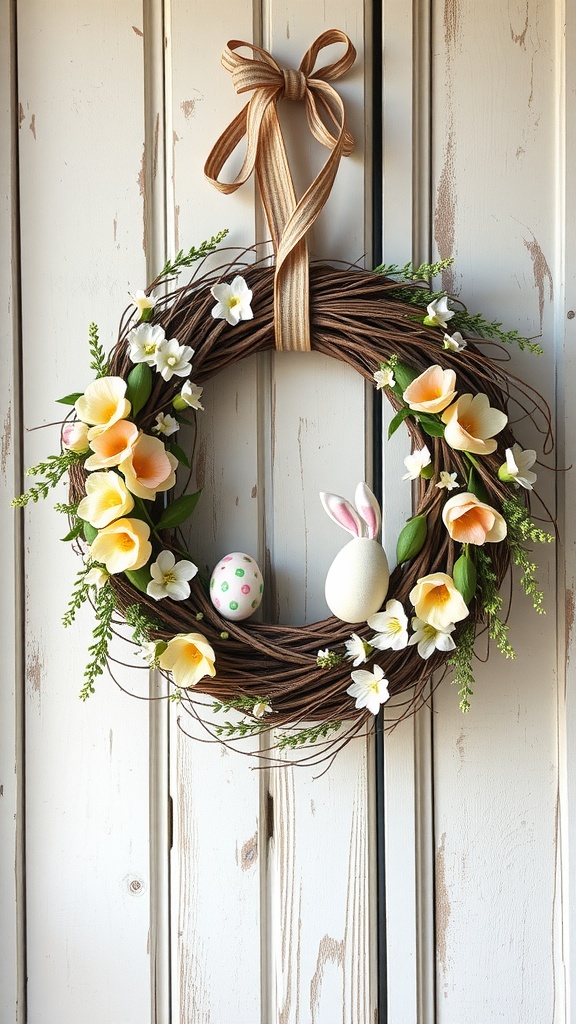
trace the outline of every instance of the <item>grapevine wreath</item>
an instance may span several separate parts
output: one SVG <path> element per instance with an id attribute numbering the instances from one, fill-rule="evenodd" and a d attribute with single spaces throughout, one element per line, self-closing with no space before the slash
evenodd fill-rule
<path id="1" fill-rule="evenodd" d="M 513 657 L 499 591 L 512 561 L 521 568 L 521 581 L 537 612 L 543 610 L 529 544 L 552 539 L 529 518 L 536 452 L 520 447 L 509 424 L 527 417 L 543 437 L 543 452 L 552 448 L 550 411 L 544 399 L 506 370 L 505 342 L 538 352 L 539 345 L 467 311 L 459 301 L 433 289 L 431 281 L 447 264 L 366 269 L 309 263 L 304 235 L 326 198 L 339 158 L 352 150 L 340 99 L 328 82 L 348 67 L 355 56 L 346 36 L 334 30 L 317 40 L 296 72 L 284 72 L 264 50 L 240 64 L 237 49 L 248 44 L 229 43 L 224 60 L 239 87 L 255 89 L 253 99 L 217 143 L 207 163 L 207 176 L 225 192 L 241 185 L 255 162 L 277 254 L 274 268 L 256 253 L 221 249 L 223 233 L 169 262 L 145 292 L 137 292 L 121 321 L 116 344 L 107 356 L 93 324 L 89 337 L 95 378 L 83 391 L 60 400 L 75 408 L 63 425 L 61 453 L 28 471 L 39 479 L 15 504 L 37 501 L 67 473 L 70 501 L 56 507 L 70 518 L 69 539 L 84 559 L 64 621 L 68 625 L 85 599 L 91 600 L 97 620 L 81 697 L 88 697 L 108 661 L 108 646 L 121 615 L 146 661 L 166 675 L 169 695 L 201 721 L 205 704 L 224 715 L 221 725 L 209 726 L 224 741 L 277 728 L 275 746 L 294 747 L 314 741 L 329 743 L 331 751 L 368 726 L 384 702 L 393 697 L 394 722 L 424 703 L 433 674 L 451 669 L 463 710 L 469 709 L 475 640 L 484 633 L 506 657 Z M 192 489 L 194 444 L 176 443 L 177 431 L 195 433 L 204 384 L 245 357 L 282 348 L 307 348 L 347 363 L 392 404 L 389 434 L 404 426 L 412 443 L 405 477 L 415 481 L 415 510 L 397 540 L 395 567 L 377 602 L 361 620 L 332 617 L 296 627 L 230 616 L 199 569 L 201 541 L 194 534 L 194 508 L 200 494 Z M 332 150 L 327 165 L 299 204 L 287 175 L 285 210 L 269 211 L 270 195 L 278 195 L 277 173 L 288 174 L 274 104 L 279 95 L 307 99 L 310 126 Z M 366 485 L 359 485 L 355 506 L 336 495 L 323 496 L 327 511 L 354 535 L 374 537 L 379 527 L 379 506 Z M 217 176 L 245 129 L 248 133 L 246 164 L 233 185 L 221 185 Z M 252 555 L 244 554 L 236 574 L 244 578 L 251 612 L 260 602 L 262 581 Z M 317 55 L 326 42 L 345 42 L 346 57 L 310 76 Z M 189 280 L 181 285 L 179 274 L 193 267 Z M 257 83 L 246 85 L 246 76 L 256 73 Z"/>

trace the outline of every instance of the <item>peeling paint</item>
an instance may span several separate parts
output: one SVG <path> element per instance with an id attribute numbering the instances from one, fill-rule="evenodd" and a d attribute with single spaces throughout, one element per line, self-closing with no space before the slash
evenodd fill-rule
<path id="1" fill-rule="evenodd" d="M 444 0 L 444 28 L 445 44 L 447 49 L 454 47 L 458 39 L 460 28 L 460 4 L 459 0 Z"/>
<path id="2" fill-rule="evenodd" d="M 439 179 L 436 195 L 436 203 L 434 215 L 434 235 L 438 250 L 440 259 L 447 259 L 453 256 L 455 251 L 455 231 L 457 202 L 454 183 L 455 139 L 455 132 L 451 129 L 448 134 L 443 167 Z M 456 291 L 454 275 L 452 268 L 448 268 L 443 274 L 443 288 L 452 293 Z"/>
<path id="3" fill-rule="evenodd" d="M 510 33 L 512 41 L 526 51 L 526 36 L 529 24 L 528 3 L 526 6 L 526 12 L 524 28 L 518 33 L 515 32 L 511 23 L 510 25 Z"/>
<path id="4" fill-rule="evenodd" d="M 118 222 L 116 216 L 113 220 L 113 237 L 114 243 L 117 243 L 117 234 Z"/>
<path id="5" fill-rule="evenodd" d="M 446 839 L 445 831 L 441 837 L 441 841 L 436 854 L 435 896 L 436 904 L 436 945 L 438 961 L 444 975 L 447 969 L 447 931 L 451 910 L 446 879 L 445 847 Z"/>
<path id="6" fill-rule="evenodd" d="M 568 588 L 565 597 L 565 649 L 566 667 L 570 662 L 570 654 L 572 643 L 572 634 L 576 609 L 575 606 L 575 597 L 573 588 Z"/>
<path id="7" fill-rule="evenodd" d="M 183 100 L 180 105 L 186 120 L 194 116 L 195 112 L 196 104 L 204 99 L 204 96 L 199 91 L 195 90 L 196 93 L 195 97 Z"/>
<path id="8" fill-rule="evenodd" d="M 31 118 L 29 128 L 35 140 L 36 140 L 36 133 L 35 114 L 33 114 Z"/>
<path id="9" fill-rule="evenodd" d="M 143 31 L 139 28 L 133 24 L 132 28 L 135 34 L 139 36 L 139 37 L 143 37 Z"/>
<path id="10" fill-rule="evenodd" d="M 317 1020 L 317 1013 L 319 1009 L 324 971 L 327 964 L 333 963 L 343 970 L 345 947 L 344 940 L 337 940 L 325 934 L 320 941 L 315 971 L 310 983 L 310 1002 L 311 1024 Z"/>
<path id="11" fill-rule="evenodd" d="M 11 410 L 11 406 L 8 406 L 4 421 L 2 436 L 0 439 L 0 470 L 3 476 L 6 475 L 8 459 L 11 451 L 12 429 Z"/>
<path id="12" fill-rule="evenodd" d="M 241 850 L 240 865 L 243 871 L 246 871 L 253 867 L 257 861 L 258 857 L 258 832 L 256 831 L 253 836 L 244 843 Z"/>
<path id="13" fill-rule="evenodd" d="M 25 115 L 23 106 L 21 102 L 19 104 L 19 126 L 21 127 L 22 124 L 25 119 Z"/>
<path id="14" fill-rule="evenodd" d="M 144 143 L 142 152 L 141 165 L 137 180 L 138 182 L 139 192 L 142 199 L 143 221 L 143 230 L 142 245 L 144 254 L 146 255 L 147 229 L 147 198 L 145 165 L 146 157 L 146 148 Z"/>
<path id="15" fill-rule="evenodd" d="M 258 493 L 257 485 L 254 485 L 251 490 L 251 498 L 256 498 Z"/>
<path id="16" fill-rule="evenodd" d="M 37 643 L 33 643 L 27 661 L 27 665 L 26 669 L 28 678 L 31 684 L 32 690 L 39 695 L 41 694 L 41 689 L 44 667 L 44 665 L 39 646 Z"/>
<path id="17" fill-rule="evenodd" d="M 524 239 L 524 243 L 529 253 L 532 260 L 533 268 L 534 282 L 539 294 L 539 308 L 540 330 L 542 330 L 543 321 L 545 280 L 548 279 L 549 300 L 553 301 L 553 281 L 551 271 L 541 248 L 536 238 L 533 235 L 531 241 Z"/>

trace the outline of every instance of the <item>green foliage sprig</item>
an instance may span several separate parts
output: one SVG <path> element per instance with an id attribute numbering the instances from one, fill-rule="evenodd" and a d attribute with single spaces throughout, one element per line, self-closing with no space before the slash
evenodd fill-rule
<path id="1" fill-rule="evenodd" d="M 109 371 L 109 360 L 99 340 L 99 330 L 97 325 L 93 321 L 89 326 L 89 348 L 91 356 L 90 368 L 93 369 L 97 378 L 103 377 L 107 375 Z"/>
<path id="2" fill-rule="evenodd" d="M 336 732 L 342 727 L 342 721 L 336 721 L 324 723 L 315 727 L 305 728 L 294 733 L 290 733 L 282 736 L 278 739 L 278 747 L 280 750 L 289 749 L 293 749 L 309 743 L 312 744 L 316 742 L 320 739 L 325 739 L 332 733 Z"/>
<path id="3" fill-rule="evenodd" d="M 456 647 L 447 660 L 447 665 L 454 669 L 452 683 L 458 687 L 459 705 L 462 712 L 467 713 L 471 707 L 469 697 L 473 695 L 474 677 L 472 669 L 472 662 L 474 654 L 475 632 L 474 624 L 470 623 L 466 626 L 461 634 Z"/>
<path id="4" fill-rule="evenodd" d="M 454 263 L 454 258 L 452 257 L 432 263 L 423 262 L 415 268 L 411 260 L 400 267 L 396 264 L 383 264 L 376 267 L 374 273 L 388 277 L 398 277 L 406 281 L 421 281 L 430 282 L 432 278 L 440 274 Z"/>
<path id="5" fill-rule="evenodd" d="M 41 462 L 27 470 L 26 476 L 45 477 L 36 482 L 29 490 L 12 500 L 10 505 L 18 507 L 24 507 L 30 502 L 36 503 L 47 496 L 49 490 L 55 487 L 72 466 L 83 459 L 85 455 L 69 450 L 65 450 L 57 455 L 49 456 L 45 461 Z"/>
<path id="6" fill-rule="evenodd" d="M 86 581 L 86 576 L 89 570 L 88 566 L 84 566 L 77 574 L 73 587 L 72 593 L 66 611 L 62 617 L 62 623 L 67 629 L 75 620 L 77 613 L 84 603 L 88 600 L 90 592 L 90 586 Z"/>
<path id="7" fill-rule="evenodd" d="M 508 542 L 512 559 L 514 563 L 521 571 L 520 583 L 525 593 L 531 600 L 535 611 L 539 614 L 546 614 L 543 606 L 544 596 L 536 577 L 537 565 L 530 557 L 530 552 L 525 546 L 526 540 L 535 543 L 553 543 L 554 537 L 534 524 L 530 518 L 528 512 L 521 499 L 513 495 L 502 502 L 503 514 L 508 526 Z"/>
<path id="8" fill-rule="evenodd" d="M 480 314 L 471 315 L 465 310 L 456 310 L 450 326 L 466 334 L 482 338 L 494 338 L 505 344 L 516 344 L 521 351 L 527 350 L 536 355 L 543 355 L 543 349 L 541 345 L 529 338 L 523 336 L 516 330 L 504 331 L 502 323 L 495 321 L 488 321 Z"/>
<path id="9" fill-rule="evenodd" d="M 223 240 L 229 232 L 226 229 L 219 232 L 208 240 L 201 243 L 200 247 L 193 247 L 186 252 L 180 250 L 172 261 L 167 261 L 157 278 L 155 284 L 168 277 L 176 276 L 184 269 L 193 265 L 193 263 L 204 258 L 214 251 Z"/>
<path id="10" fill-rule="evenodd" d="M 151 641 L 151 634 L 160 628 L 160 624 L 144 610 L 141 605 L 134 603 L 126 608 L 124 615 L 125 621 L 133 628 L 132 637 L 135 643 L 140 645 Z"/>
<path id="11" fill-rule="evenodd" d="M 259 732 L 268 731 L 271 727 L 270 723 L 251 721 L 244 719 L 235 724 L 226 720 L 223 724 L 215 726 L 215 732 L 218 737 L 233 738 L 233 737 L 240 738 L 247 736 L 253 735 Z"/>
<path id="12" fill-rule="evenodd" d="M 268 698 L 255 696 L 248 696 L 244 695 L 236 698 L 231 698 L 224 702 L 214 701 L 211 706 L 213 711 L 217 713 L 223 712 L 226 713 L 233 709 L 252 713 L 254 708 L 259 704 L 268 704 Z"/>
<path id="13" fill-rule="evenodd" d="M 107 662 L 108 648 L 113 636 L 112 622 L 116 607 L 116 601 L 113 588 L 107 583 L 98 590 L 95 603 L 96 624 L 93 631 L 94 643 L 89 646 L 88 651 L 90 658 L 84 672 L 84 682 L 79 695 L 81 700 L 85 700 L 95 692 L 95 681 L 103 672 Z"/>
<path id="14" fill-rule="evenodd" d="M 494 572 L 490 557 L 479 547 L 476 553 L 476 562 L 478 583 L 480 594 L 480 602 L 487 618 L 489 637 L 495 642 L 498 649 L 503 656 L 508 659 L 515 659 L 515 653 L 508 639 L 509 626 L 498 617 L 502 607 L 503 600 L 497 588 L 497 578 Z"/>

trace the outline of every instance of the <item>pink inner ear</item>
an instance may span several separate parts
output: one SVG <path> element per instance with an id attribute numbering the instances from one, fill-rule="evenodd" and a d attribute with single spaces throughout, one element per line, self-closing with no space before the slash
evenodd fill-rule
<path id="1" fill-rule="evenodd" d="M 360 536 L 358 520 L 347 505 L 343 503 L 338 503 L 336 507 L 337 513 L 337 521 L 348 531 L 355 536 Z"/>
<path id="2" fill-rule="evenodd" d="M 370 505 L 362 505 L 358 510 L 368 526 L 368 537 L 371 539 L 375 538 L 378 532 L 379 526 L 379 522 L 374 510 Z"/>

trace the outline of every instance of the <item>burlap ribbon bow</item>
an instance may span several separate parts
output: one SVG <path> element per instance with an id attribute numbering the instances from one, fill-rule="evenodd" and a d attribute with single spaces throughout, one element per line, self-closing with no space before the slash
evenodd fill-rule
<path id="1" fill-rule="evenodd" d="M 232 75 L 237 93 L 253 92 L 250 101 L 224 131 L 211 151 L 204 168 L 206 177 L 223 193 L 232 193 L 246 181 L 255 167 L 275 252 L 275 335 L 277 350 L 310 351 L 310 339 L 307 232 L 316 219 L 329 195 L 342 155 L 347 156 L 354 150 L 354 140 L 346 128 L 344 104 L 329 82 L 343 75 L 354 63 L 356 52 L 345 32 L 333 29 L 322 33 L 306 52 L 298 70 L 283 70 L 268 52 L 249 43 L 233 40 L 228 43 L 222 55 L 222 64 Z M 277 112 L 277 103 L 282 97 L 293 100 L 305 100 L 308 125 L 313 136 L 331 151 L 326 163 L 301 199 L 297 201 Z M 244 164 L 233 182 L 228 183 L 217 180 L 222 168 L 245 134 L 247 138 Z M 321 48 L 342 42 L 347 49 L 340 59 L 312 73 Z M 255 59 L 245 58 L 235 51 L 246 46 L 256 55 Z"/>

